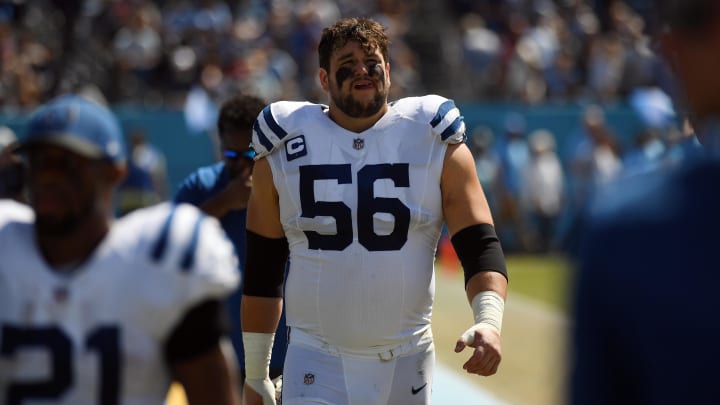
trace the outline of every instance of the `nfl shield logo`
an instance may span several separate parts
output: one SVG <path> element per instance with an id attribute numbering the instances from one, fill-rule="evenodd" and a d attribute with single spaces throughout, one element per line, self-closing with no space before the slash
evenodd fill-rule
<path id="1" fill-rule="evenodd" d="M 360 150 L 364 148 L 364 139 L 360 138 L 355 138 L 353 141 L 353 148 L 357 150 Z"/>
<path id="2" fill-rule="evenodd" d="M 315 379 L 314 375 L 311 373 L 306 373 L 304 376 L 304 384 L 306 385 L 310 385 L 314 383 L 314 379 Z"/>

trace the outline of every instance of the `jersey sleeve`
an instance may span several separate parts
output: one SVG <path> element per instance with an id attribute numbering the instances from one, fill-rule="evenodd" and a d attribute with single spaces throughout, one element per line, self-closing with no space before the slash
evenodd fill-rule
<path id="1" fill-rule="evenodd" d="M 232 246 L 218 220 L 205 214 L 197 208 L 188 204 L 175 204 L 165 203 L 149 209 L 145 209 L 130 214 L 128 220 L 135 223 L 127 225 L 134 229 L 141 228 L 142 236 L 139 242 L 137 254 L 143 256 L 140 260 L 148 266 L 155 280 L 162 279 L 164 293 L 177 305 L 189 307 L 201 301 L 209 299 L 224 298 L 237 288 L 239 284 L 238 262 Z M 130 231 L 129 235 L 138 234 Z"/>
<path id="2" fill-rule="evenodd" d="M 420 98 L 422 111 L 423 115 L 431 119 L 429 121 L 433 134 L 437 135 L 444 142 L 450 144 L 456 144 L 466 141 L 466 129 L 463 117 L 453 100 L 437 95 L 428 95 Z"/>
<path id="3" fill-rule="evenodd" d="M 454 144 L 465 142 L 466 138 L 466 129 L 463 117 L 453 100 L 437 95 L 428 95 L 420 97 L 409 97 L 398 100 L 390 104 L 406 117 L 424 125 L 429 125 L 430 129 L 430 134 L 439 141 L 448 144 Z"/>
<path id="4" fill-rule="evenodd" d="M 256 153 L 255 160 L 265 157 L 277 149 L 286 140 L 297 134 L 300 129 L 300 123 L 304 115 L 307 108 L 320 107 L 319 105 L 306 102 L 279 101 L 271 104 L 265 107 L 259 114 L 253 126 L 252 146 Z"/>

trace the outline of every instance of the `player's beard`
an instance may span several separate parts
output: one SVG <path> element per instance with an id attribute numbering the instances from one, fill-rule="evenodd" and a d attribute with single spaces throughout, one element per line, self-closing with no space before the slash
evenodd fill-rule
<path id="1" fill-rule="evenodd" d="M 95 209 L 92 203 L 88 202 L 84 207 L 76 212 L 69 212 L 62 216 L 46 215 L 36 213 L 36 217 L 35 224 L 38 234 L 56 238 L 70 235 L 80 228 L 85 222 L 89 220 L 91 214 Z"/>
<path id="2" fill-rule="evenodd" d="M 335 86 L 335 91 L 331 92 L 331 97 L 335 105 L 346 115 L 353 118 L 364 118 L 371 117 L 379 112 L 387 102 L 388 92 L 384 84 L 384 80 L 381 80 L 381 86 L 376 85 L 377 91 L 370 102 L 358 102 L 351 93 L 344 96 L 340 95 L 341 91 Z"/>
<path id="3" fill-rule="evenodd" d="M 49 216 L 40 215 L 36 217 L 36 228 L 38 233 L 44 235 L 52 237 L 59 237 L 68 235 L 78 228 L 79 218 L 67 216 L 62 218 L 58 218 Z"/>

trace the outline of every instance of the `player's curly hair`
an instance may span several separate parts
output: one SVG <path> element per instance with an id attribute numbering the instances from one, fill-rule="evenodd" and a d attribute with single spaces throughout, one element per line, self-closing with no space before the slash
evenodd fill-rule
<path id="1" fill-rule="evenodd" d="M 253 95 L 241 94 L 233 97 L 222 104 L 217 121 L 217 128 L 220 135 L 227 133 L 229 131 L 242 131 L 251 130 L 258 115 L 267 104 L 263 99 Z"/>
<path id="2" fill-rule="evenodd" d="M 330 60 L 332 52 L 342 47 L 349 41 L 355 41 L 359 42 L 366 52 L 370 53 L 379 50 L 383 56 L 385 63 L 389 61 L 388 47 L 390 42 L 386 35 L 384 27 L 374 20 L 366 18 L 345 18 L 337 21 L 332 25 L 323 29 L 321 39 L 318 46 L 319 66 L 325 70 L 329 70 L 330 64 Z"/>

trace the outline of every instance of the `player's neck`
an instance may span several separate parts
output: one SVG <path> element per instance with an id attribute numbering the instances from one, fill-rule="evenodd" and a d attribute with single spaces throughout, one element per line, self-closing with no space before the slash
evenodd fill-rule
<path id="1" fill-rule="evenodd" d="M 87 222 L 68 232 L 61 235 L 36 232 L 36 237 L 39 248 L 48 265 L 59 272 L 64 272 L 71 271 L 87 260 L 92 254 L 108 233 L 110 229 L 111 223 L 109 219 L 102 221 L 96 220 Z"/>
<path id="2" fill-rule="evenodd" d="M 328 113 L 329 118 L 335 122 L 339 126 L 351 132 L 360 133 L 367 130 L 375 125 L 375 123 L 381 119 L 388 110 L 387 102 L 379 111 L 370 117 L 360 118 L 350 117 L 342 111 L 336 106 L 332 105 L 329 106 Z"/>

